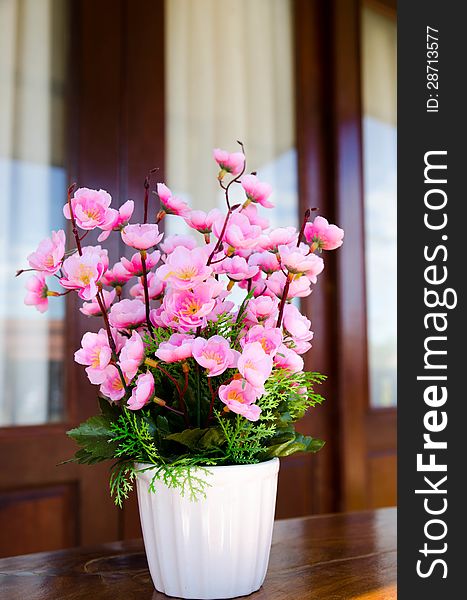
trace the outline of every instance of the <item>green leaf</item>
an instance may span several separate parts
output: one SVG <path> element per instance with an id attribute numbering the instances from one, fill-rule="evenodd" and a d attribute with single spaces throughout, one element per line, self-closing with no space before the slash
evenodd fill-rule
<path id="1" fill-rule="evenodd" d="M 196 428 L 194 429 L 187 429 L 181 432 L 166 436 L 166 440 L 174 441 L 185 446 L 191 450 L 199 450 L 197 449 L 209 450 L 215 448 L 219 448 L 225 441 L 225 436 L 218 428 L 212 428 L 204 429 Z"/>
<path id="2" fill-rule="evenodd" d="M 107 419 L 111 421 L 117 419 L 121 413 L 121 409 L 117 405 L 110 402 L 106 399 L 100 396 L 98 399 L 100 409 L 103 416 L 107 417 Z"/>
<path id="3" fill-rule="evenodd" d="M 296 434 L 294 438 L 278 444 L 272 445 L 260 455 L 262 460 L 275 457 L 284 457 L 289 456 L 297 452 L 317 452 L 324 446 L 325 442 L 322 440 L 308 436 L 304 436 L 301 434 Z"/>
<path id="4" fill-rule="evenodd" d="M 187 447 L 192 450 L 195 450 L 198 446 L 199 441 L 204 434 L 207 433 L 205 429 L 196 428 L 194 429 L 187 429 L 181 432 L 171 434 L 165 437 L 166 440 L 174 441 Z"/>
<path id="5" fill-rule="evenodd" d="M 225 437 L 222 431 L 217 428 L 214 427 L 207 429 L 205 434 L 200 438 L 199 443 L 199 447 L 202 449 L 208 450 L 216 448 L 220 448 L 226 441 Z"/>
<path id="6" fill-rule="evenodd" d="M 170 427 L 167 418 L 161 415 L 158 415 L 156 419 L 156 428 L 160 434 L 160 435 L 165 437 L 166 435 L 170 433 Z"/>
<path id="7" fill-rule="evenodd" d="M 99 415 L 90 418 L 76 428 L 69 430 L 67 433 L 78 445 L 86 451 L 90 459 L 99 460 L 103 460 L 114 457 L 114 453 L 118 445 L 113 439 L 113 433 L 110 427 L 110 421 L 107 416 Z M 81 454 L 79 459 L 83 460 L 87 455 Z"/>

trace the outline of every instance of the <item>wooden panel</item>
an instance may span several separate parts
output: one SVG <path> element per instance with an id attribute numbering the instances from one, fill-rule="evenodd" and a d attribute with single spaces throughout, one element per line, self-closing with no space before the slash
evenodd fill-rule
<path id="1" fill-rule="evenodd" d="M 397 441 L 397 409 L 392 408 L 380 409 L 369 410 L 366 418 L 367 436 L 367 445 L 369 454 L 385 452 L 395 452 Z"/>
<path id="2" fill-rule="evenodd" d="M 313 504 L 313 476 L 312 464 L 315 457 L 308 455 L 295 455 L 281 460 L 279 474 L 279 478 L 276 511 L 276 519 L 289 518 L 291 515 L 296 516 L 304 516 L 310 514 Z"/>
<path id="3" fill-rule="evenodd" d="M 77 545 L 79 541 L 79 518 L 77 488 L 76 482 L 67 484 L 26 489 L 4 491 L 0 492 L 0 557 L 64 548 Z"/>
<path id="4" fill-rule="evenodd" d="M 368 401 L 367 349 L 366 338 L 366 307 L 363 216 L 362 161 L 361 112 L 360 55 L 359 51 L 360 31 L 360 0 L 334 0 L 332 16 L 333 38 L 333 107 L 335 123 L 334 130 L 335 195 L 337 211 L 337 222 L 345 231 L 344 251 L 337 253 L 338 267 L 337 283 L 338 287 L 338 356 L 341 452 L 340 457 L 342 468 L 342 489 L 341 508 L 347 510 L 361 509 L 367 507 L 366 456 L 366 437 L 365 418 Z"/>
<path id="5" fill-rule="evenodd" d="M 369 457 L 368 465 L 369 477 L 369 504 L 371 508 L 377 508 L 396 505 L 397 501 L 397 493 L 396 489 L 397 479 L 397 455 L 394 453 L 389 454 L 373 455 Z"/>
<path id="6" fill-rule="evenodd" d="M 308 208 L 318 208 L 318 213 L 334 219 L 334 210 L 332 192 L 332 156 L 331 115 L 329 65 L 329 24 L 328 3 L 320 1 L 295 0 L 294 9 L 296 108 L 296 138 L 298 157 L 298 180 L 301 215 Z M 293 482 L 295 486 L 299 486 L 304 497 L 310 499 L 309 512 L 318 513 L 336 511 L 339 491 L 339 471 L 337 463 L 339 445 L 338 438 L 337 371 L 334 339 L 336 334 L 335 320 L 336 302 L 335 271 L 335 257 L 332 252 L 325 255 L 325 272 L 313 289 L 312 295 L 302 301 L 302 310 L 311 320 L 314 333 L 313 348 L 305 357 L 305 369 L 319 371 L 328 376 L 328 380 L 319 390 L 326 399 L 325 404 L 311 411 L 298 428 L 303 432 L 326 440 L 328 445 L 309 462 L 312 472 L 309 478 L 305 472 Z M 292 507 L 289 516 L 297 514 Z"/>
<path id="7" fill-rule="evenodd" d="M 144 180 L 150 169 L 156 168 L 152 182 L 164 181 L 165 149 L 165 90 L 164 59 L 165 53 L 164 30 L 164 0 L 126 0 L 126 28 L 125 74 L 127 89 L 123 113 L 126 124 L 126 158 L 127 196 L 135 201 L 136 206 L 135 219 L 142 219 L 143 197 L 143 186 Z M 156 198 L 151 193 L 149 218 L 154 220 L 156 211 Z"/>

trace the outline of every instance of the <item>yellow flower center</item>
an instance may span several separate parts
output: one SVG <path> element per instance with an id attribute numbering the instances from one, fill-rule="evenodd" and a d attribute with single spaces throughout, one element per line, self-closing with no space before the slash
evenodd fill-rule
<path id="1" fill-rule="evenodd" d="M 91 367 L 94 368 L 98 368 L 100 364 L 100 355 L 101 349 L 99 348 L 95 350 L 92 355 L 92 360 Z"/>
<path id="2" fill-rule="evenodd" d="M 199 311 L 200 307 L 199 303 L 195 300 L 194 299 L 186 302 L 181 312 L 186 315 L 193 315 L 197 313 Z"/>
<path id="3" fill-rule="evenodd" d="M 83 285 L 88 286 L 93 276 L 93 268 L 89 266 L 85 265 L 80 265 L 78 270 L 77 277 L 77 278 Z"/>
<path id="4" fill-rule="evenodd" d="M 120 378 L 116 376 L 112 382 L 112 389 L 119 391 L 119 390 L 123 389 L 123 384 Z"/>
<path id="5" fill-rule="evenodd" d="M 221 364 L 223 361 L 222 357 L 218 352 L 211 350 L 207 350 L 209 351 L 204 351 L 203 354 L 206 358 L 210 360 L 214 360 L 217 364 Z"/>
<path id="6" fill-rule="evenodd" d="M 245 400 L 244 399 L 243 395 L 238 392 L 234 390 L 232 391 L 230 391 L 228 395 L 228 399 L 231 400 L 236 401 L 240 403 L 244 403 Z"/>
<path id="7" fill-rule="evenodd" d="M 179 270 L 177 274 L 177 278 L 184 280 L 189 280 L 193 278 L 197 273 L 197 271 L 196 267 L 192 266 L 184 269 Z"/>
<path id="8" fill-rule="evenodd" d="M 95 209 L 88 209 L 84 211 L 85 213 L 89 218 L 90 219 L 94 220 L 98 220 L 99 216 L 99 214 L 98 210 L 94 208 Z"/>

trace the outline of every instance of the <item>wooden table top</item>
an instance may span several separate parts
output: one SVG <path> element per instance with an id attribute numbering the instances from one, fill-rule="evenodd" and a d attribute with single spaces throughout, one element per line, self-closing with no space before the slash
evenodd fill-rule
<path id="1" fill-rule="evenodd" d="M 388 600 L 396 599 L 396 509 L 383 509 L 375 511 L 331 515 L 276 521 L 269 570 L 263 587 L 249 598 L 253 600 Z M 168 597 L 153 590 L 141 539 L 67 550 L 0 559 L 0 600 L 161 600 Z"/>

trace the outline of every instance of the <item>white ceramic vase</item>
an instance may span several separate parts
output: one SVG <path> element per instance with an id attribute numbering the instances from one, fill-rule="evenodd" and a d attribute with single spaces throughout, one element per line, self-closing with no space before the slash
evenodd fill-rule
<path id="1" fill-rule="evenodd" d="M 259 589 L 264 580 L 268 565 L 273 527 L 279 465 L 279 459 L 275 458 L 266 462 L 250 465 L 209 467 L 206 471 L 197 470 L 197 475 L 205 478 L 209 485 L 206 489 L 206 497 L 195 501 L 181 495 L 177 488 L 169 488 L 159 481 L 155 480 L 155 493 L 149 492 L 149 485 L 154 473 L 150 469 L 137 474 L 137 487 L 140 516 L 149 569 L 156 589 L 170 596 L 187 599 L 221 599 L 247 595 Z M 150 465 L 136 465 L 140 469 Z"/>

